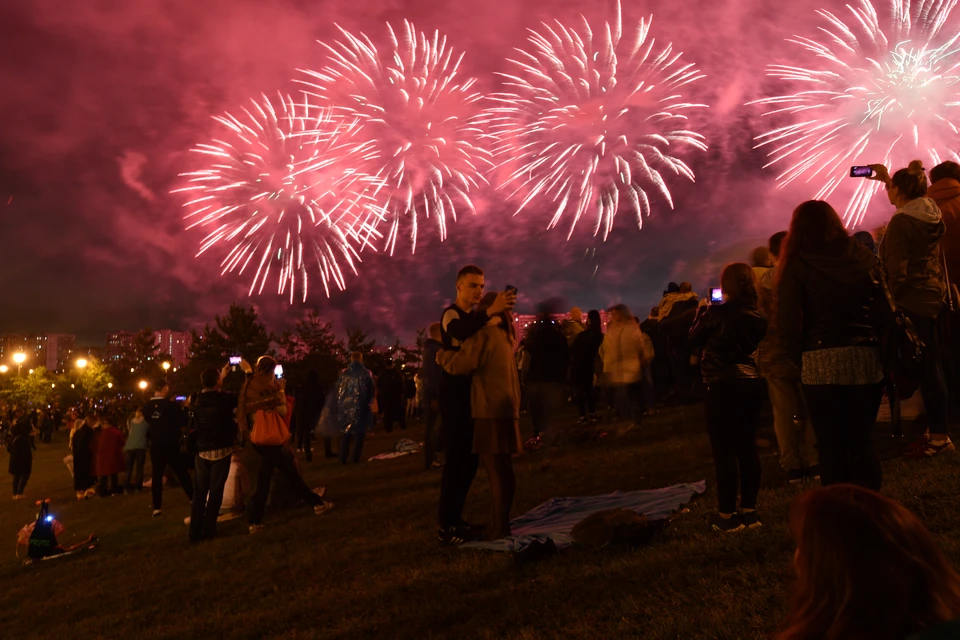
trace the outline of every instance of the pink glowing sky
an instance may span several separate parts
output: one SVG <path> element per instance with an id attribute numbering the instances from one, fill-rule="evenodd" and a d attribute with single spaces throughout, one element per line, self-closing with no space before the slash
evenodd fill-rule
<path id="1" fill-rule="evenodd" d="M 571 23 L 582 10 L 591 19 L 613 14 L 614 2 L 425 0 L 351 2 L 215 0 L 140 0 L 126 4 L 101 0 L 66 5 L 56 0 L 17 0 L 0 8 L 0 134 L 0 292 L 0 331 L 69 331 L 95 340 L 108 330 L 151 327 L 192 328 L 223 312 L 231 301 L 245 301 L 249 281 L 244 277 L 219 277 L 216 260 L 194 260 L 199 234 L 183 232 L 181 201 L 168 194 L 187 161 L 187 150 L 212 135 L 215 116 L 262 92 L 292 89 L 295 66 L 321 66 L 323 51 L 316 41 L 335 37 L 334 21 L 375 38 L 384 36 L 383 22 L 412 19 L 421 30 L 441 29 L 465 55 L 464 71 L 480 77 L 483 90 L 496 90 L 495 76 L 514 46 L 524 46 L 526 29 L 553 17 Z M 511 219 L 512 208 L 491 192 L 476 197 L 480 215 L 452 224 L 446 244 L 423 232 L 415 257 L 399 245 L 395 257 L 364 253 L 360 277 L 349 277 L 347 291 L 325 299 L 316 285 L 309 303 L 340 325 L 359 325 L 380 336 L 405 336 L 434 319 L 453 293 L 452 276 L 463 263 L 476 262 L 487 268 L 489 286 L 517 285 L 527 310 L 543 297 L 558 296 L 587 309 L 623 300 L 639 311 L 652 307 L 668 280 L 690 280 L 702 292 L 729 259 L 745 259 L 753 246 L 786 225 L 792 205 L 812 193 L 773 191 L 774 170 L 763 170 L 764 154 L 752 149 L 752 137 L 764 130 L 759 107 L 743 106 L 772 89 L 763 72 L 768 62 L 787 61 L 793 50 L 782 41 L 795 32 L 814 33 L 813 5 L 755 0 L 660 0 L 624 6 L 625 25 L 653 12 L 657 41 L 670 41 L 709 76 L 690 91 L 695 100 L 713 105 L 695 124 L 708 138 L 710 151 L 687 157 L 698 178 L 696 185 L 674 180 L 675 212 L 660 204 L 640 232 L 624 214 L 606 244 L 591 236 L 587 225 L 567 243 L 565 230 L 544 231 L 546 218 L 529 215 Z M 266 295 L 253 299 L 273 329 L 303 314 L 303 304 L 289 308 L 283 297 Z M 824 5 L 842 11 L 842 1 Z"/>

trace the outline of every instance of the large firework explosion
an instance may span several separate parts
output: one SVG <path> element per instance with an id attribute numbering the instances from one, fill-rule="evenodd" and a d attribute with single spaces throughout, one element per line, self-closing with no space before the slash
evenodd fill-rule
<path id="1" fill-rule="evenodd" d="M 816 12 L 826 23 L 819 28 L 822 41 L 800 36 L 787 40 L 801 47 L 811 57 L 808 66 L 770 65 L 768 75 L 788 83 L 797 92 L 766 98 L 757 102 L 775 107 L 766 116 L 792 115 L 792 122 L 756 137 L 758 147 L 766 147 L 770 158 L 768 166 L 778 163 L 786 165 L 778 178 L 782 187 L 799 180 L 817 186 L 817 199 L 827 199 L 848 176 L 851 165 L 882 163 L 897 169 L 916 157 L 937 163 L 957 156 L 958 128 L 953 122 L 957 117 L 960 56 L 960 32 L 945 26 L 957 0 L 893 0 L 882 18 L 869 0 L 860 0 L 856 6 L 847 6 L 849 22 L 824 9 Z M 881 186 L 878 182 L 860 180 L 844 213 L 846 222 L 853 227 L 861 223 L 871 198 Z"/>
<path id="2" fill-rule="evenodd" d="M 360 170 L 385 183 L 377 198 L 391 224 L 385 241 L 392 256 L 402 222 L 409 225 L 412 252 L 416 249 L 419 217 L 433 218 L 442 240 L 447 236 L 447 218 L 455 220 L 458 211 L 475 212 L 470 193 L 485 183 L 484 173 L 491 165 L 481 124 L 480 94 L 473 89 L 475 79 L 458 79 L 462 54 L 456 55 L 437 31 L 430 37 L 406 21 L 399 34 L 388 24 L 389 44 L 382 53 L 362 32 L 358 37 L 338 26 L 344 38 L 330 46 L 321 42 L 329 54 L 327 66 L 318 71 L 302 70 L 307 93 L 317 96 L 340 116 L 357 119 L 360 135 L 368 141 L 371 152 Z"/>
<path id="3" fill-rule="evenodd" d="M 182 174 L 189 184 L 175 191 L 188 193 L 192 198 L 186 203 L 188 228 L 201 227 L 208 230 L 197 256 L 215 248 L 223 252 L 222 272 L 254 270 L 249 293 L 262 293 L 274 266 L 278 270 L 277 293 L 289 295 L 292 304 L 297 287 L 306 301 L 311 272 L 316 268 L 328 297 L 331 282 L 341 290 L 346 286 L 341 264 L 355 273 L 358 251 L 380 236 L 375 229 L 381 215 L 373 197 L 382 182 L 352 168 L 369 157 L 368 146 L 355 138 L 356 123 L 343 120 L 317 107 L 281 94 L 275 102 L 264 96 L 243 110 L 243 117 L 228 114 L 214 118 L 227 130 L 228 135 L 193 149 L 211 162 L 206 168 Z"/>
<path id="4" fill-rule="evenodd" d="M 604 23 L 596 34 L 585 17 L 579 30 L 556 22 L 530 34 L 531 50 L 517 50 L 520 58 L 510 60 L 515 72 L 505 75 L 506 92 L 492 96 L 498 105 L 491 109 L 492 128 L 500 141 L 496 151 L 508 175 L 500 185 L 522 198 L 517 214 L 535 200 L 548 200 L 554 213 L 548 227 L 555 227 L 564 215 L 571 216 L 570 235 L 583 215 L 595 213 L 594 234 L 610 235 L 618 209 L 624 204 L 634 211 L 639 226 L 652 209 L 647 189 L 654 188 L 672 209 L 673 203 L 666 178 L 677 174 L 694 181 L 694 171 L 676 155 L 686 147 L 706 150 L 705 139 L 687 128 L 686 110 L 706 106 L 689 102 L 680 92 L 682 87 L 702 77 L 693 64 L 683 64 L 670 43 L 659 48 L 650 34 L 652 17 L 640 21 L 632 37 L 624 37 L 619 2 L 615 21 Z"/>

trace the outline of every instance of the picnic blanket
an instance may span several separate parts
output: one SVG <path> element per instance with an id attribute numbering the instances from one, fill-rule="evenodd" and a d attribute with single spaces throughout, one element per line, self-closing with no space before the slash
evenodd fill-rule
<path id="1" fill-rule="evenodd" d="M 409 455 L 422 451 L 423 447 L 423 443 L 418 443 L 406 438 L 398 440 L 393 451 L 380 454 L 370 457 L 367 461 L 382 460 L 386 460 Z"/>
<path id="2" fill-rule="evenodd" d="M 657 489 L 626 492 L 618 491 L 603 495 L 576 497 L 553 498 L 510 522 L 513 536 L 493 541 L 472 542 L 460 546 L 464 549 L 483 549 L 499 551 L 519 551 L 535 541 L 544 542 L 551 538 L 558 549 L 574 544 L 570 533 L 577 523 L 597 512 L 612 509 L 626 509 L 643 514 L 651 521 L 666 519 L 675 511 L 698 494 L 702 494 L 706 489 L 705 480 L 693 483 L 685 483 Z"/>

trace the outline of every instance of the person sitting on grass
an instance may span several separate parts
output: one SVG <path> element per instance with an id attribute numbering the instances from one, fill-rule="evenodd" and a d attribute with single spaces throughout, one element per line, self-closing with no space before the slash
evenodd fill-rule
<path id="1" fill-rule="evenodd" d="M 716 470 L 719 510 L 710 525 L 714 531 L 731 532 L 762 526 L 755 509 L 761 478 L 761 465 L 756 445 L 759 414 L 764 394 L 764 384 L 758 373 L 755 356 L 760 343 L 766 335 L 767 322 L 758 311 L 757 283 L 753 269 L 743 262 L 726 266 L 721 275 L 721 285 L 724 299 L 723 303 L 703 306 L 690 333 L 690 346 L 702 351 L 701 369 L 704 382 L 707 386 L 706 419 Z M 736 506 L 738 483 L 741 495 L 739 514 Z"/>
<path id="2" fill-rule="evenodd" d="M 776 636 L 776 640 L 935 640 L 960 637 L 960 577 L 947 561 L 932 536 L 912 513 L 894 501 L 871 490 L 850 484 L 837 484 L 804 492 L 792 507 L 790 522 L 792 534 L 797 546 L 794 557 L 794 566 L 797 576 L 791 607 L 783 630 Z"/>

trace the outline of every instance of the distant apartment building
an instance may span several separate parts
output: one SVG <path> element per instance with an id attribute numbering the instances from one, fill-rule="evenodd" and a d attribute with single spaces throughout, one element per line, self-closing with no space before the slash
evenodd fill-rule
<path id="1" fill-rule="evenodd" d="M 514 321 L 518 336 L 523 337 L 530 325 L 536 321 L 537 316 L 533 314 L 514 315 Z M 570 319 L 569 313 L 562 313 L 560 314 L 552 314 L 550 318 L 559 324 Z M 601 329 L 605 334 L 608 321 L 608 315 L 606 310 L 600 310 L 601 324 Z M 583 313 L 583 321 L 586 322 L 586 310 Z"/>
<path id="2" fill-rule="evenodd" d="M 153 331 L 155 344 L 159 354 L 168 354 L 171 358 L 171 364 L 175 367 L 181 367 L 188 362 L 190 355 L 190 348 L 192 340 L 190 332 L 167 330 Z M 107 342 L 105 356 L 108 362 L 114 362 L 120 359 L 122 353 L 133 345 L 137 332 L 120 331 L 107 334 Z"/>
<path id="3" fill-rule="evenodd" d="M 71 334 L 44 334 L 7 334 L 0 337 L 0 362 L 7 363 L 12 362 L 15 353 L 23 353 L 27 356 L 22 366 L 26 369 L 32 369 L 42 366 L 51 371 L 63 370 L 68 364 L 76 348 L 76 336 Z"/>

